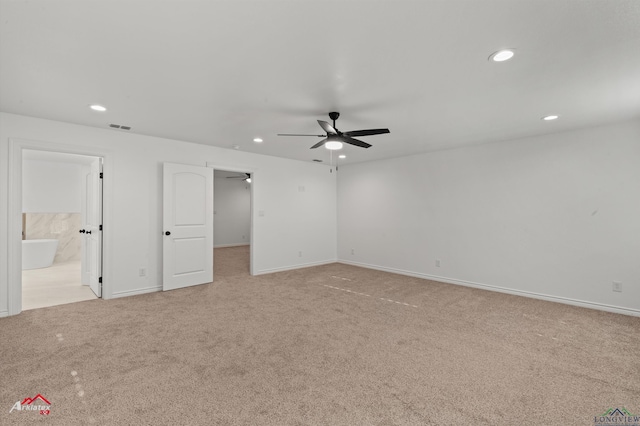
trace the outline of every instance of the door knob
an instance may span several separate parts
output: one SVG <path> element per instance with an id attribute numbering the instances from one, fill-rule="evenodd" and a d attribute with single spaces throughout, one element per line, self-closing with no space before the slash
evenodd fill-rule
<path id="1" fill-rule="evenodd" d="M 171 233 L 170 231 L 166 231 L 165 234 L 166 235 L 168 236 L 172 234 Z"/>
<path id="2" fill-rule="evenodd" d="M 83 233 L 87 232 L 83 229 L 79 230 L 79 233 Z"/>
<path id="3" fill-rule="evenodd" d="M 92 233 L 91 230 L 87 230 L 86 233 L 87 234 L 91 234 Z"/>

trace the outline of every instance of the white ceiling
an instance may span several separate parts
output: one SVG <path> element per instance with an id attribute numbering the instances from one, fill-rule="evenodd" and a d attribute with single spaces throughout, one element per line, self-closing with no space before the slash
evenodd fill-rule
<path id="1" fill-rule="evenodd" d="M 276 137 L 277 133 L 323 133 L 315 120 L 329 120 L 327 112 L 335 110 L 342 114 L 336 125 L 341 130 L 389 127 L 389 135 L 362 137 L 372 148 L 345 147 L 346 162 L 358 162 L 555 132 L 640 117 L 640 0 L 526 0 L 358 1 L 354 0 L 234 1 L 0 0 L 0 107 L 2 111 L 104 128 L 111 122 L 131 126 L 131 132 L 188 141 L 307 161 L 318 158 L 328 162 L 330 153 L 324 148 L 309 150 L 320 138 Z M 516 48 L 515 58 L 500 65 L 486 60 L 491 53 L 502 48 Z M 107 113 L 95 113 L 87 107 L 94 102 L 107 106 Z M 558 113 L 561 119 L 546 123 L 540 117 Z M 261 145 L 251 141 L 257 135 L 265 140 Z"/>

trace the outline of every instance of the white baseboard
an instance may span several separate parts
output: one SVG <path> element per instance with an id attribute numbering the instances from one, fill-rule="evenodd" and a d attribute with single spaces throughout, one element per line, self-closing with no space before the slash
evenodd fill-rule
<path id="1" fill-rule="evenodd" d="M 149 293 L 157 292 L 162 290 L 162 286 L 155 286 L 153 287 L 148 287 L 139 289 L 131 290 L 116 292 L 112 293 L 111 298 L 112 299 L 131 296 Z"/>
<path id="2" fill-rule="evenodd" d="M 588 308 L 632 316 L 640 316 L 640 310 L 574 299 L 537 293 L 528 291 L 518 290 L 486 284 L 444 277 L 404 270 L 363 263 L 344 260 L 338 260 L 339 263 L 403 275 L 451 284 L 459 285 L 520 296 Z"/>
<path id="3" fill-rule="evenodd" d="M 5 317 L 9 316 L 8 315 L 8 311 L 4 310 L 6 311 L 0 311 L 0 318 Z"/>
<path id="4" fill-rule="evenodd" d="M 331 260 L 327 260 L 315 262 L 294 265 L 276 268 L 266 269 L 261 270 L 257 271 L 254 275 L 260 275 L 278 272 L 280 272 L 310 267 L 323 265 L 335 263 L 338 261 L 333 259 Z"/>
<path id="5" fill-rule="evenodd" d="M 232 247 L 247 246 L 251 244 L 247 243 L 238 243 L 236 244 L 226 244 L 214 245 L 214 248 L 221 248 Z"/>

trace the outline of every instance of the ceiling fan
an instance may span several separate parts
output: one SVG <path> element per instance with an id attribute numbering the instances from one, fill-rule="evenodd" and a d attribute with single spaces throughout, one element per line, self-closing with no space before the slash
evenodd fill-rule
<path id="1" fill-rule="evenodd" d="M 367 136 L 387 133 L 391 133 L 388 128 L 359 130 L 342 132 L 337 129 L 335 123 L 341 114 L 338 112 L 330 112 L 329 116 L 333 121 L 333 125 L 332 125 L 325 121 L 317 120 L 319 124 L 327 134 L 323 135 L 295 134 L 278 134 L 278 136 L 308 136 L 323 137 L 324 139 L 309 148 L 314 149 L 324 145 L 329 149 L 341 149 L 343 142 L 352 145 L 364 148 L 368 148 L 372 145 L 354 138 L 355 137 Z"/>
<path id="2" fill-rule="evenodd" d="M 243 179 L 241 180 L 248 182 L 246 183 L 251 183 L 251 178 L 250 173 L 242 173 L 241 175 L 237 176 L 229 176 L 225 178 L 230 179 Z"/>

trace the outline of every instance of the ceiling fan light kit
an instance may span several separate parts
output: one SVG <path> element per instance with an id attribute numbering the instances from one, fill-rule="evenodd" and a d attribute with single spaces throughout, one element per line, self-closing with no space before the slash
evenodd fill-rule
<path id="1" fill-rule="evenodd" d="M 367 136 L 390 133 L 389 129 L 385 128 L 360 130 L 342 132 L 337 129 L 335 124 L 340 115 L 340 112 L 330 112 L 329 117 L 333 122 L 333 126 L 326 121 L 316 120 L 326 133 L 323 135 L 297 134 L 278 134 L 278 136 L 304 136 L 323 137 L 324 139 L 309 148 L 314 149 L 324 145 L 328 150 L 338 150 L 342 148 L 344 143 L 364 148 L 370 148 L 370 144 L 354 138 L 355 137 Z"/>
<path id="2" fill-rule="evenodd" d="M 327 141 L 325 144 L 325 148 L 329 150 L 338 150 L 343 148 L 343 143 L 339 141 L 331 140 L 332 141 Z"/>

